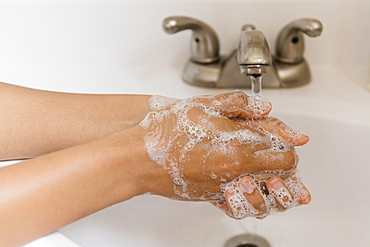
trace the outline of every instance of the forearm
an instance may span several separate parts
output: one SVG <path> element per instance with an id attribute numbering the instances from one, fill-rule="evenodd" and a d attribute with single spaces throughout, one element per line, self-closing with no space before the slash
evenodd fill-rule
<path id="1" fill-rule="evenodd" d="M 99 140 L 46 155 L 8 167 L 0 168 L 0 240 L 1 246 L 18 246 L 45 235 L 79 219 L 116 203 L 130 199 L 134 196 L 142 193 L 140 182 L 142 174 L 141 164 L 136 157 L 145 155 L 145 149 L 141 138 L 128 132 L 119 134 L 119 140 L 113 134 Z"/>
<path id="2" fill-rule="evenodd" d="M 151 97 L 147 95 L 103 95 L 62 93 L 37 90 L 1 83 L 0 84 L 0 131 L 1 135 L 0 150 L 0 160 L 26 158 L 34 157 L 73 146 L 96 139 L 118 130 L 125 129 L 135 125 L 143 119 L 149 110 L 148 100 Z"/>

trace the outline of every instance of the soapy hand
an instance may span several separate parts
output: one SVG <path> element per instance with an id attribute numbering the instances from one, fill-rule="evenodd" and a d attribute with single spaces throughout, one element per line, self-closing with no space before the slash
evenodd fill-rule
<path id="1" fill-rule="evenodd" d="M 255 180 L 248 176 L 242 177 L 235 186 L 228 188 L 225 193 L 225 200 L 218 202 L 212 202 L 212 204 L 224 212 L 230 217 L 239 220 L 248 217 L 255 217 L 261 219 L 271 214 L 272 213 L 285 211 L 295 206 L 308 204 L 311 199 L 310 193 L 300 180 L 296 173 L 292 173 L 288 179 L 283 180 L 278 177 L 271 177 L 267 182 Z"/>
<path id="2" fill-rule="evenodd" d="M 222 94 L 214 96 L 200 96 L 182 100 L 178 100 L 155 96 L 151 100 L 152 111 L 140 124 L 145 130 L 145 141 L 149 157 L 169 173 L 170 179 L 159 179 L 162 183 L 154 193 L 168 197 L 183 200 L 191 200 L 214 201 L 230 215 L 236 218 L 243 218 L 247 216 L 264 217 L 275 209 L 282 210 L 298 202 L 304 202 L 305 200 L 292 191 L 301 182 L 291 182 L 291 175 L 296 167 L 296 156 L 293 146 L 305 144 L 309 139 L 306 135 L 293 131 L 277 119 L 269 117 L 263 117 L 271 111 L 271 104 L 261 98 L 248 97 L 243 93 L 238 91 L 233 93 Z M 281 178 L 285 179 L 283 187 L 274 192 L 276 181 L 282 182 Z M 240 188 L 249 181 L 250 187 L 246 195 Z M 307 202 L 308 192 L 302 184 L 300 191 L 306 190 L 305 196 Z M 283 200 L 278 197 L 284 192 Z M 290 187 L 286 188 L 288 181 Z M 261 193 L 264 188 L 266 193 Z"/>
<path id="3" fill-rule="evenodd" d="M 258 218 L 263 218 L 272 213 L 281 212 L 298 205 L 308 204 L 311 199 L 310 193 L 300 180 L 298 173 L 294 171 L 287 177 L 274 177 L 262 180 L 258 179 L 253 179 L 248 176 L 243 177 L 236 182 L 225 191 L 225 201 L 218 202 L 213 204 L 224 212 L 229 216 L 236 219 L 241 219 L 252 216 Z M 288 146 L 301 146 L 307 143 L 309 139 L 307 135 L 293 130 L 278 119 L 268 116 L 257 119 L 237 119 L 236 122 L 245 123 L 257 129 L 271 133 L 276 139 Z"/>

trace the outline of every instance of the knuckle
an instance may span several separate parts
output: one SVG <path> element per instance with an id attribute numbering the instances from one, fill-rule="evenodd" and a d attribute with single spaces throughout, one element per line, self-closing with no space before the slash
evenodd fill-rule
<path id="1" fill-rule="evenodd" d="M 287 151 L 284 155 L 283 169 L 286 170 L 291 170 L 295 168 L 296 166 L 296 159 L 295 155 L 293 151 Z"/>

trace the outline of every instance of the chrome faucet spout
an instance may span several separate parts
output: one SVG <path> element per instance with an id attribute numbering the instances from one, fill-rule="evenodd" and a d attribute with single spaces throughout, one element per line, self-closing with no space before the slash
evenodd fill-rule
<path id="1" fill-rule="evenodd" d="M 267 72 L 267 69 L 271 66 L 272 62 L 271 53 L 266 39 L 262 32 L 253 29 L 253 26 L 245 25 L 241 34 L 238 46 L 237 60 L 240 68 L 240 73 L 248 75 L 260 75 Z"/>

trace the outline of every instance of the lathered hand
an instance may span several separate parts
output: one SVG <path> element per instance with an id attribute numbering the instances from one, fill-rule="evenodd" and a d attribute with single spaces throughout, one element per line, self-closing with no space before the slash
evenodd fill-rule
<path id="1" fill-rule="evenodd" d="M 225 190 L 231 188 L 229 183 L 237 181 L 242 177 L 247 175 L 260 180 L 267 179 L 275 176 L 287 178 L 296 167 L 296 155 L 293 147 L 281 141 L 270 133 L 268 127 L 273 119 L 260 120 L 261 130 L 249 123 L 249 119 L 257 119 L 269 113 L 271 109 L 271 104 L 263 99 L 247 97 L 242 91 L 214 96 L 200 96 L 182 100 L 177 100 L 158 97 L 151 100 L 153 110 L 140 124 L 144 129 L 145 143 L 150 159 L 166 171 L 147 192 L 152 192 L 159 195 L 182 200 L 198 200 L 219 202 L 225 200 Z M 308 136 L 302 135 L 306 140 Z M 266 130 L 262 130 L 265 126 Z"/>
<path id="2" fill-rule="evenodd" d="M 240 220 L 249 217 L 255 217 L 261 219 L 273 213 L 285 211 L 295 206 L 308 204 L 311 200 L 311 196 L 309 192 L 294 172 L 289 178 L 283 181 L 280 177 L 273 177 L 268 179 L 267 183 L 259 180 L 255 180 L 248 176 L 243 177 L 238 181 L 236 185 L 228 188 L 225 193 L 225 200 L 211 203 L 226 213 L 229 217 Z"/>
<path id="3" fill-rule="evenodd" d="M 311 195 L 307 189 L 300 180 L 295 171 L 285 174 L 282 178 L 276 177 L 261 179 L 254 179 L 249 176 L 246 176 L 229 183 L 229 186 L 225 192 L 225 200 L 213 204 L 224 212 L 229 216 L 236 219 L 242 219 L 249 217 L 263 218 L 272 213 L 281 212 L 298 205 L 308 204 L 311 200 Z M 293 130 L 278 119 L 268 116 L 257 119 L 236 119 L 237 122 L 246 124 L 262 131 L 271 133 L 277 140 L 290 146 L 301 146 L 307 143 L 309 139 L 307 135 Z"/>

